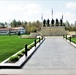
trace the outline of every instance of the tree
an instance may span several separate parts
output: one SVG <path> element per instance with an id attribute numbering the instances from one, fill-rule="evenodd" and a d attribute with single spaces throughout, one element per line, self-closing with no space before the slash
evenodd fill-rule
<path id="1" fill-rule="evenodd" d="M 21 24 L 21 26 L 25 28 L 26 30 L 27 26 L 27 22 L 26 21 L 22 21 Z"/>
<path id="2" fill-rule="evenodd" d="M 66 20 L 65 25 L 65 27 L 70 27 L 70 24 L 68 20 Z"/>
<path id="3" fill-rule="evenodd" d="M 5 27 L 4 23 L 0 22 L 0 26 L 1 28 L 5 28 Z"/>
<path id="4" fill-rule="evenodd" d="M 5 26 L 6 25 L 9 23 L 5 22 Z"/>
<path id="5" fill-rule="evenodd" d="M 11 22 L 11 26 L 13 27 L 17 27 L 17 23 L 15 19 Z"/>
<path id="6" fill-rule="evenodd" d="M 70 30 L 71 26 L 70 28 L 70 24 L 68 20 L 66 20 L 65 25 L 65 30 Z"/>
<path id="7" fill-rule="evenodd" d="M 36 32 L 37 31 L 35 26 L 32 26 L 31 28 L 31 32 Z"/>
<path id="8" fill-rule="evenodd" d="M 42 23 L 38 20 L 33 22 L 29 22 L 23 21 L 21 23 L 20 19 L 19 21 L 17 21 L 14 19 L 11 23 L 12 28 L 13 27 L 16 27 L 21 26 L 25 28 L 26 32 L 27 33 L 39 31 L 41 30 Z"/>
<path id="9" fill-rule="evenodd" d="M 40 31 L 42 26 L 42 23 L 38 20 L 37 19 L 36 24 L 37 31 Z"/>
<path id="10" fill-rule="evenodd" d="M 31 32 L 31 22 L 29 22 L 27 23 L 26 32 L 29 33 Z"/>
<path id="11" fill-rule="evenodd" d="M 22 24 L 20 20 L 17 22 L 17 26 L 20 26 Z"/>

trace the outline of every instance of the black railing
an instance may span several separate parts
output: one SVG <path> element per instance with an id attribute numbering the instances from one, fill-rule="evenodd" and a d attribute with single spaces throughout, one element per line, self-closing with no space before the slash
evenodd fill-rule
<path id="1" fill-rule="evenodd" d="M 27 58 L 28 54 L 28 47 L 26 43 L 25 48 L 25 55 Z M 35 38 L 34 43 L 35 48 L 36 46 L 37 42 Z M 39 37 L 38 42 L 40 43 L 41 40 L 43 40 L 43 36 L 42 39 Z"/>

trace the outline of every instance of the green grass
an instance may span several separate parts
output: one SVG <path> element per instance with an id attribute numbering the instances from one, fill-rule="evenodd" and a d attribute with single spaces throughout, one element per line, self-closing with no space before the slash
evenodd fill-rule
<path id="1" fill-rule="evenodd" d="M 19 37 L 14 35 L 15 36 L 0 36 L 0 62 L 1 62 L 10 56 L 14 54 L 23 48 L 24 48 L 24 45 L 27 44 L 28 44 L 28 45 L 34 41 L 34 39 L 23 39 Z"/>
<path id="2" fill-rule="evenodd" d="M 76 43 L 76 38 L 72 38 L 72 42 Z"/>

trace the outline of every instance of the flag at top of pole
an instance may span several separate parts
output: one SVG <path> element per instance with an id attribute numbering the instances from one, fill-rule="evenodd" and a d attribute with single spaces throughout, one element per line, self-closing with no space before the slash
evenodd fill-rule
<path id="1" fill-rule="evenodd" d="M 53 8 L 52 10 L 52 20 L 53 18 Z"/>
<path id="2" fill-rule="evenodd" d="M 41 20 L 43 21 L 43 13 L 41 16 Z"/>
<path id="3" fill-rule="evenodd" d="M 62 21 L 63 19 L 63 13 L 62 15 Z"/>

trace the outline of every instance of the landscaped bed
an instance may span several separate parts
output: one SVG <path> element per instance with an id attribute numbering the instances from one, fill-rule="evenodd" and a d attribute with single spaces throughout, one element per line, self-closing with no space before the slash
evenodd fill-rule
<path id="1" fill-rule="evenodd" d="M 72 42 L 74 42 L 76 45 L 76 38 L 71 38 Z"/>
<path id="2" fill-rule="evenodd" d="M 17 62 L 24 54 L 27 58 L 28 55 L 25 54 L 28 54 L 29 49 L 30 50 L 35 46 L 36 49 L 36 45 L 39 41 L 40 42 L 41 39 L 39 38 L 40 39 L 35 39 L 33 43 L 32 41 L 32 43 L 28 45 L 26 43 L 27 47 L 27 49 L 26 51 L 26 47 L 21 50 L 9 58 L 6 62 L 7 63 L 14 63 Z"/>
<path id="3" fill-rule="evenodd" d="M 76 37 L 68 36 L 67 35 L 62 37 L 65 38 L 67 41 L 68 42 L 73 46 L 76 48 Z"/>
<path id="4" fill-rule="evenodd" d="M 41 37 L 32 39 L 33 40 L 32 43 L 28 44 L 26 43 L 25 47 L 20 50 L 16 52 L 12 55 L 10 56 L 5 60 L 0 63 L 0 68 L 16 68 L 14 69 L 19 68 L 21 68 L 30 58 L 35 52 L 37 49 L 42 43 L 45 39 L 42 38 L 44 37 Z M 27 52 L 27 57 L 26 55 Z M 26 38 L 26 40 L 27 40 L 27 39 Z"/>
<path id="5" fill-rule="evenodd" d="M 0 36 L 0 62 L 1 62 L 14 54 L 19 51 L 23 48 L 24 48 L 25 44 L 29 45 L 30 44 L 36 39 L 23 39 L 15 35 L 12 36 Z M 19 54 L 20 56 L 22 55 L 20 54 Z"/>
<path id="6" fill-rule="evenodd" d="M 76 45 L 76 38 L 74 37 L 70 37 L 72 36 L 66 37 L 65 35 L 64 39 L 65 38 L 71 42 L 75 43 Z"/>

